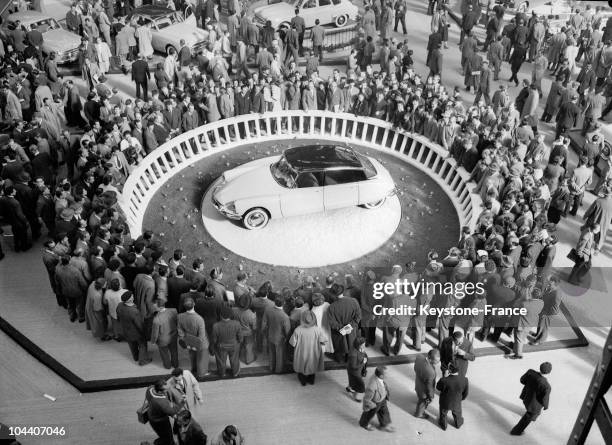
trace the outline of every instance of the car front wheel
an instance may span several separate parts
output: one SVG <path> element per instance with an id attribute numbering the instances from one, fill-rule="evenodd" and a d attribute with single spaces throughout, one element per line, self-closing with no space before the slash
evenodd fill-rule
<path id="1" fill-rule="evenodd" d="M 175 54 L 178 54 L 176 48 L 172 45 L 167 45 L 166 48 L 166 54 L 169 54 L 170 53 L 170 49 L 173 49 Z"/>
<path id="2" fill-rule="evenodd" d="M 335 18 L 335 26 L 340 28 L 345 26 L 348 22 L 348 16 L 346 15 L 342 15 Z"/>
<path id="3" fill-rule="evenodd" d="M 262 208 L 253 208 L 246 212 L 246 213 L 243 217 L 243 223 L 244 227 L 250 230 L 260 229 L 264 227 L 268 224 L 270 217 L 266 210 Z"/>
<path id="4" fill-rule="evenodd" d="M 364 204 L 364 207 L 368 209 L 374 209 L 379 208 L 385 203 L 386 199 L 387 198 L 382 198 L 382 199 L 378 201 L 374 201 L 369 203 Z"/>

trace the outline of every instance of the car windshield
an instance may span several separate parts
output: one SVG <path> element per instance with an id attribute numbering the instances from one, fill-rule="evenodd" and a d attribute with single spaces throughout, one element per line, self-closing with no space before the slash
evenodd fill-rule
<path id="1" fill-rule="evenodd" d="M 294 6 L 297 6 L 298 4 L 301 0 L 283 0 L 287 3 Z"/>
<path id="2" fill-rule="evenodd" d="M 37 29 L 39 32 L 44 33 L 50 30 L 60 29 L 60 25 L 52 18 L 48 18 L 41 20 L 32 23 L 26 26 L 30 29 L 28 30 L 33 30 Z"/>
<path id="3" fill-rule="evenodd" d="M 377 173 L 375 168 L 371 162 L 367 157 L 357 153 L 357 157 L 358 157 L 365 171 L 366 176 L 368 179 L 374 177 Z"/>
<path id="4" fill-rule="evenodd" d="M 272 175 L 277 182 L 282 186 L 288 188 L 295 188 L 296 186 L 297 172 L 287 161 L 283 156 L 279 161 L 271 166 L 271 171 Z"/>

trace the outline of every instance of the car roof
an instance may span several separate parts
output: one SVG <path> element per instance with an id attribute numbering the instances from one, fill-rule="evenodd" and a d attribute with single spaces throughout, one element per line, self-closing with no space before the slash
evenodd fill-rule
<path id="1" fill-rule="evenodd" d="M 36 22 L 44 19 L 48 19 L 53 18 L 40 12 L 36 11 L 25 11 L 23 12 L 19 12 L 11 14 L 7 16 L 7 20 L 13 22 L 18 20 L 23 23 L 28 24 L 26 23 Z"/>
<path id="2" fill-rule="evenodd" d="M 175 11 L 165 7 L 150 5 L 146 5 L 137 8 L 133 10 L 133 15 L 138 14 L 148 16 L 152 18 L 157 18 L 161 17 L 166 16 L 175 12 Z"/>
<path id="3" fill-rule="evenodd" d="M 361 162 L 353 150 L 347 147 L 336 146 L 332 145 L 310 145 L 306 146 L 294 147 L 285 150 L 284 155 L 286 159 L 292 167 L 299 171 L 310 170 L 319 170 L 334 169 L 339 167 L 352 168 L 362 168 Z"/>

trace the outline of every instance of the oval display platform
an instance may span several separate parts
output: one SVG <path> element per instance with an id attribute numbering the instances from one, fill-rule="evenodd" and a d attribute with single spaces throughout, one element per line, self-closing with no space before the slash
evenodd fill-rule
<path id="1" fill-rule="evenodd" d="M 308 143 L 326 143 L 324 139 L 311 140 L 289 139 L 289 140 L 248 144 L 211 154 L 204 159 L 197 161 L 167 181 L 155 194 L 148 206 L 143 226 L 153 230 L 170 252 L 175 248 L 183 248 L 188 258 L 184 264 L 190 265 L 193 258 L 201 258 L 207 271 L 215 267 L 222 267 L 226 284 L 231 285 L 239 269 L 251 275 L 250 284 L 257 287 L 269 279 L 278 289 L 287 286 L 294 288 L 300 284 L 301 271 L 321 280 L 330 273 L 363 275 L 364 268 L 386 266 L 422 260 L 432 248 L 443 254 L 456 239 L 459 225 L 458 216 L 448 196 L 433 179 L 392 153 L 380 152 L 352 143 L 351 148 L 364 155 L 373 157 L 383 164 L 395 181 L 399 195 L 380 208 L 369 210 L 359 207 L 342 209 L 325 214 L 314 214 L 270 221 L 270 226 L 260 231 L 252 231 L 242 228 L 239 221 L 228 220 L 211 207 L 202 208 L 202 203 L 211 199 L 205 196 L 212 184 L 223 172 L 254 160 L 282 153 L 287 148 Z"/>
<path id="2" fill-rule="evenodd" d="M 214 208 L 211 198 L 212 191 L 210 187 L 203 199 L 201 209 L 204 226 L 210 235 L 220 244 L 234 253 L 246 258 L 263 263 L 293 267 L 311 268 L 344 263 L 372 252 L 384 244 L 395 232 L 401 220 L 402 210 L 397 195 L 387 199 L 384 205 L 377 209 L 370 210 L 357 206 L 318 213 L 286 218 L 272 219 L 265 228 L 257 230 L 246 230 L 239 221 L 228 220 Z"/>

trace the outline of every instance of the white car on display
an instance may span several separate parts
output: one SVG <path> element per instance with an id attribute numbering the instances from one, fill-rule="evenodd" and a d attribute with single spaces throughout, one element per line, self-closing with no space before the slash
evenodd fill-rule
<path id="1" fill-rule="evenodd" d="M 259 229 L 265 227 L 271 218 L 280 218 L 322 212 L 329 210 L 361 205 L 369 209 L 377 208 L 383 205 L 388 197 L 395 194 L 395 184 L 390 174 L 377 160 L 357 153 L 350 148 L 330 145 L 311 145 L 289 148 L 280 156 L 266 157 L 227 171 L 213 184 L 212 200 L 215 207 L 219 212 L 228 218 L 241 221 L 246 229 Z"/>
<path id="2" fill-rule="evenodd" d="M 326 25 L 333 24 L 337 27 L 344 27 L 351 20 L 356 19 L 359 12 L 358 7 L 348 0 L 287 0 L 276 3 L 257 7 L 253 11 L 255 15 L 255 21 L 257 25 L 264 26 L 266 21 L 270 21 L 274 29 L 286 29 L 290 28 L 290 23 L 295 14 L 294 10 L 298 8 L 307 28 L 312 28 L 315 24 L 315 20 L 319 19 L 321 25 Z"/>
<path id="3" fill-rule="evenodd" d="M 143 20 L 145 24 L 150 24 L 152 33 L 152 45 L 154 50 L 163 53 L 167 53 L 170 48 L 174 48 L 177 52 L 180 48 L 180 39 L 185 40 L 187 46 L 191 48 L 194 53 L 201 47 L 207 44 L 208 32 L 198 27 L 195 15 L 190 7 L 186 7 L 184 12 L 178 11 L 174 11 L 168 8 L 157 6 L 147 5 L 135 9 L 131 16 L 131 18 L 137 21 Z"/>
<path id="4" fill-rule="evenodd" d="M 25 11 L 8 15 L 5 20 L 2 26 L 2 34 L 6 36 L 10 35 L 10 32 L 15 29 L 16 23 L 18 20 L 22 29 L 27 32 L 36 29 L 42 33 L 43 37 L 42 51 L 45 56 L 55 51 L 57 64 L 62 64 L 76 61 L 78 58 L 79 47 L 81 43 L 81 37 L 61 27 L 59 23 L 54 19 L 40 12 L 34 11 Z"/>

